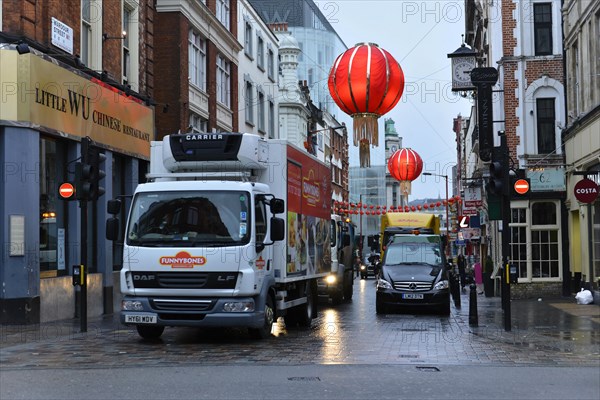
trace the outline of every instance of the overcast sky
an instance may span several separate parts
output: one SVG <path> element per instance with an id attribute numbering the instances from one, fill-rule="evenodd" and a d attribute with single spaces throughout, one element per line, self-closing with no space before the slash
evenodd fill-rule
<path id="1" fill-rule="evenodd" d="M 379 119 L 380 146 L 371 152 L 371 165 L 384 165 L 384 118 L 392 118 L 395 122 L 395 127 L 402 139 L 402 146 L 413 148 L 425 162 L 423 171 L 451 176 L 451 168 L 456 162 L 456 150 L 455 135 L 452 129 L 453 119 L 459 114 L 468 117 L 470 113 L 471 103 L 451 92 L 451 78 L 450 59 L 446 56 L 460 47 L 465 24 L 463 0 L 337 0 L 315 2 L 349 48 L 360 42 L 373 42 L 391 53 L 400 64 L 404 72 L 406 84 L 401 100 L 394 109 Z M 411 200 L 427 197 L 445 197 L 445 184 L 443 178 L 421 176 L 412 185 Z M 358 150 L 350 153 L 357 156 Z"/>

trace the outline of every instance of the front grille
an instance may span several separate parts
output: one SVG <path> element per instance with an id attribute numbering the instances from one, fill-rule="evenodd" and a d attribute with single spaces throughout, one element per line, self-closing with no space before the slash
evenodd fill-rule
<path id="1" fill-rule="evenodd" d="M 132 272 L 132 277 L 135 288 L 152 288 L 175 289 L 234 289 L 236 285 L 238 272 L 144 272 Z"/>
<path id="2" fill-rule="evenodd" d="M 403 281 L 401 282 L 393 282 L 394 289 L 404 291 L 424 291 L 431 290 L 432 286 L 431 282 L 404 281 Z"/>
<path id="3" fill-rule="evenodd" d="M 206 312 L 213 308 L 214 302 L 210 300 L 181 299 L 176 299 L 162 298 L 160 299 L 151 299 L 152 308 L 160 312 L 165 311 L 169 311 L 173 312 L 177 311 L 194 312 Z"/>

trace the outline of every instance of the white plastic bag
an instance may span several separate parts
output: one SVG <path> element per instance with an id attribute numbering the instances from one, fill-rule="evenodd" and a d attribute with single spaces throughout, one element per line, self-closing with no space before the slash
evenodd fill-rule
<path id="1" fill-rule="evenodd" d="M 577 302 L 577 304 L 589 304 L 593 303 L 593 296 L 590 290 L 581 289 L 581 291 L 577 293 L 575 297 Z"/>

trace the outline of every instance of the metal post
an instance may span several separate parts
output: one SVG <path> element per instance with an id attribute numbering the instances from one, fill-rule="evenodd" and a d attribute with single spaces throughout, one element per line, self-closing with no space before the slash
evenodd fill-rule
<path id="1" fill-rule="evenodd" d="M 448 177 L 447 175 L 443 175 L 445 179 L 445 188 L 446 206 L 446 210 L 445 208 L 446 214 L 446 253 L 448 256 L 451 254 L 450 249 L 449 223 L 449 214 L 448 193 Z"/>
<path id="2" fill-rule="evenodd" d="M 511 330 L 511 313 L 509 268 L 510 258 L 510 230 L 509 226 L 511 209 L 510 204 L 510 188 L 504 187 L 502 198 L 502 233 L 501 237 L 504 272 L 502 279 L 505 283 L 502 293 L 504 317 L 504 328 L 507 332 Z M 500 145 L 502 153 L 502 162 L 505 173 L 504 186 L 508 186 L 510 169 L 509 166 L 509 152 L 507 144 L 506 135 L 502 134 L 500 137 L 501 141 Z"/>
<path id="3" fill-rule="evenodd" d="M 83 280 L 80 289 L 79 309 L 80 323 L 80 332 L 87 332 L 87 277 L 88 273 L 87 254 L 87 209 L 88 211 L 87 200 L 80 200 L 81 216 L 80 248 L 80 255 L 82 268 Z"/>

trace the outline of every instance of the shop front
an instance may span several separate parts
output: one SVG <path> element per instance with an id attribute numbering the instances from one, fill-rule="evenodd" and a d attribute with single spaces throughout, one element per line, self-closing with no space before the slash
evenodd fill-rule
<path id="1" fill-rule="evenodd" d="M 120 263 L 118 244 L 106 241 L 104 235 L 104 222 L 107 217 L 105 204 L 108 199 L 131 194 L 137 183 L 143 180 L 150 151 L 150 141 L 154 139 L 154 113 L 151 107 L 100 80 L 64 66 L 46 56 L 32 53 L 23 54 L 8 49 L 0 51 L 0 162 L 3 180 L 0 186 L 0 239 L 3 244 L 0 266 L 0 323 L 25 324 L 71 318 L 75 316 L 77 294 L 71 279 L 73 265 L 85 265 L 90 273 L 88 283 L 88 316 L 113 312 L 113 272 Z M 81 138 L 88 136 L 104 151 L 106 177 L 103 182 L 106 192 L 97 202 L 88 202 L 87 228 L 87 243 L 81 243 L 81 215 L 78 201 L 63 200 L 58 189 L 63 182 L 75 182 L 75 164 L 81 154 Z M 87 260 L 80 260 L 81 245 L 87 246 Z"/>

